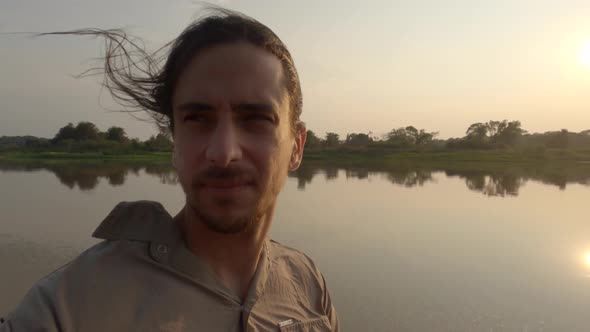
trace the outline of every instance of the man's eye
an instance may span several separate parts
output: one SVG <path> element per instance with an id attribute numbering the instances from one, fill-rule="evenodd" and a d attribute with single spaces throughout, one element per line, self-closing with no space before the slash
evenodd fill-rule
<path id="1" fill-rule="evenodd" d="M 244 118 L 248 121 L 265 121 L 267 122 L 274 123 L 274 119 L 273 118 L 266 115 L 260 114 L 251 114 L 253 115 L 249 115 Z"/>
<path id="2" fill-rule="evenodd" d="M 184 121 L 187 122 L 187 121 L 202 122 L 206 120 L 204 116 L 196 115 L 188 115 L 184 117 Z"/>

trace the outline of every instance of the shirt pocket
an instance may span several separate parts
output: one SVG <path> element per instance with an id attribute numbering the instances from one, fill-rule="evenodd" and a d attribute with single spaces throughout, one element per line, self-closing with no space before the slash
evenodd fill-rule
<path id="1" fill-rule="evenodd" d="M 321 316 L 323 317 L 306 320 L 300 321 L 295 321 L 288 325 L 279 327 L 280 332 L 332 332 L 329 321 L 326 316 Z"/>

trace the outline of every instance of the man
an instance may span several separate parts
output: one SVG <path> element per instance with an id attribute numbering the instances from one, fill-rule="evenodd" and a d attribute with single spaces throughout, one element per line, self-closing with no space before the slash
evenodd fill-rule
<path id="1" fill-rule="evenodd" d="M 92 235 L 104 241 L 89 249 L 71 262 L 38 282 L 0 328 L 2 332 L 11 331 L 338 331 L 338 321 L 323 277 L 312 261 L 300 252 L 267 239 L 277 198 L 290 170 L 295 170 L 301 162 L 306 136 L 305 126 L 300 120 L 302 101 L 299 80 L 290 54 L 282 42 L 269 28 L 252 19 L 229 11 L 220 11 L 189 26 L 173 43 L 164 67 L 143 77 L 137 77 L 128 65 L 136 65 L 125 46 L 138 47 L 123 35 L 110 31 L 78 31 L 77 34 L 99 34 L 110 40 L 106 60 L 107 85 L 116 97 L 129 100 L 166 120 L 174 139 L 173 163 L 186 196 L 186 205 L 174 218 L 157 202 L 123 202 L 115 207 Z M 127 55 L 127 65 L 117 62 Z"/>

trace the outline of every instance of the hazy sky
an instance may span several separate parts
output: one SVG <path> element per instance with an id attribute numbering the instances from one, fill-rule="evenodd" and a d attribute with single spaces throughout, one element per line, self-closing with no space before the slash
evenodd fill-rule
<path id="1" fill-rule="evenodd" d="M 380 136 L 393 128 L 409 125 L 440 132 L 442 138 L 462 136 L 469 124 L 481 121 L 508 119 L 520 120 L 527 131 L 538 132 L 566 128 L 572 131 L 590 130 L 590 1 L 497 0 L 493 1 L 463 0 L 362 1 L 339 0 L 259 1 L 226 0 L 211 2 L 246 13 L 266 24 L 278 34 L 292 52 L 301 78 L 304 96 L 303 120 L 318 134 L 334 131 L 343 135 L 349 132 L 372 132 Z M 76 37 L 55 37 L 33 38 L 21 35 L 0 34 L 0 135 L 31 135 L 51 137 L 67 122 L 92 121 L 103 130 L 113 125 L 125 127 L 130 136 L 144 139 L 156 132 L 153 125 L 139 122 L 128 115 L 107 111 L 116 108 L 106 91 L 101 91 L 98 78 L 77 79 L 72 77 L 93 64 L 92 59 L 101 55 L 102 43 L 96 39 Z M 107 28 L 125 28 L 158 47 L 173 38 L 199 14 L 197 2 L 185 0 L 112 0 L 90 1 L 58 0 L 0 0 L 0 33 L 20 31 L 42 32 L 90 27 Z"/>

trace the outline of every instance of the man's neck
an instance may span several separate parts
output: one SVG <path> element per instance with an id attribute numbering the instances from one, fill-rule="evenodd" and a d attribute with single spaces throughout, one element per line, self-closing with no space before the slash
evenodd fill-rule
<path id="1" fill-rule="evenodd" d="M 251 281 L 256 271 L 258 264 L 270 227 L 272 216 L 272 209 L 252 226 L 248 231 L 232 234 L 219 233 L 210 229 L 202 222 L 198 218 L 192 210 L 186 206 L 174 219 L 180 227 L 186 244 L 190 251 L 209 265 L 214 273 L 227 288 L 243 300 L 246 298 Z"/>

